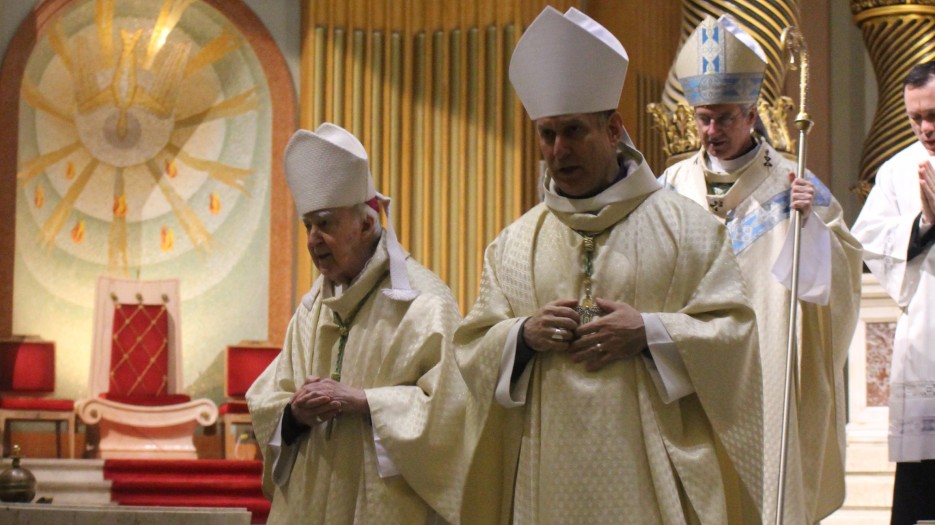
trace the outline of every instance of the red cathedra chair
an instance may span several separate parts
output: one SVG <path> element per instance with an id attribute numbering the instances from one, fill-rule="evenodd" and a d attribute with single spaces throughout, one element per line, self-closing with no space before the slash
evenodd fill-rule
<path id="1" fill-rule="evenodd" d="M 41 421 L 54 422 L 56 429 L 56 457 L 62 457 L 61 442 L 61 425 L 66 425 L 69 458 L 74 458 L 75 426 L 74 401 L 64 399 L 55 399 L 47 396 L 55 391 L 55 346 L 53 342 L 44 341 L 35 337 L 14 337 L 0 340 L 0 442 L 3 457 L 9 456 L 11 449 L 11 438 L 10 429 L 12 421 Z"/>
<path id="2" fill-rule="evenodd" d="M 93 456 L 103 458 L 197 459 L 197 454 L 193 440 L 196 425 L 213 425 L 217 418 L 217 406 L 208 399 L 192 400 L 182 392 L 180 304 L 178 280 L 146 281 L 116 279 L 102 276 L 98 280 L 96 292 L 94 336 L 89 385 L 91 398 L 77 402 L 76 413 L 86 425 L 98 425 L 99 441 Z"/>
<path id="3" fill-rule="evenodd" d="M 246 450 L 239 450 L 237 445 L 243 441 L 239 438 L 243 434 L 238 427 L 251 425 L 252 421 L 244 395 L 256 379 L 269 365 L 281 351 L 280 347 L 264 342 L 243 341 L 237 345 L 228 346 L 226 351 L 225 368 L 225 394 L 228 400 L 220 407 L 221 433 L 223 437 L 224 458 L 229 459 L 254 459 L 256 452 L 255 447 L 245 447 Z"/>

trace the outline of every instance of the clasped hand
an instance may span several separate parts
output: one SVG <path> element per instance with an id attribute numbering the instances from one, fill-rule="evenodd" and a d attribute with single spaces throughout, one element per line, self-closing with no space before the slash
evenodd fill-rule
<path id="1" fill-rule="evenodd" d="M 309 426 L 320 424 L 344 413 L 353 414 L 361 414 L 370 413 L 365 392 L 330 378 L 322 378 L 315 376 L 307 376 L 302 386 L 295 392 L 290 400 L 290 406 L 293 416 L 301 422 Z"/>
<path id="2" fill-rule="evenodd" d="M 935 223 L 935 170 L 930 162 L 927 160 L 920 163 L 918 171 L 922 209 L 922 220 L 924 224 L 931 224 Z"/>
<path id="3" fill-rule="evenodd" d="M 638 355 L 647 345 L 645 327 L 639 311 L 625 303 L 605 300 L 598 298 L 596 302 L 603 312 L 599 318 L 589 323 L 579 326 L 580 317 L 576 309 L 578 302 L 574 300 L 561 300 L 547 304 L 525 322 L 523 332 L 524 340 L 527 346 L 537 351 L 567 351 L 575 362 L 582 363 L 588 371 L 597 371 L 612 363 Z"/>

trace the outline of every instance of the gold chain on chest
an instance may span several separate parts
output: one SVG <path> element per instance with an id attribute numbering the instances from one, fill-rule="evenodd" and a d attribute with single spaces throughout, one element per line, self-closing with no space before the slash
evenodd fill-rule
<path id="1" fill-rule="evenodd" d="M 576 309 L 580 317 L 580 324 L 586 324 L 592 321 L 596 317 L 603 313 L 601 309 L 596 304 L 593 297 L 593 281 L 595 246 L 595 237 L 603 232 L 593 233 L 586 233 L 575 230 L 576 233 L 582 237 L 583 243 L 584 253 L 582 285 L 584 296 L 580 301 Z"/>
<path id="2" fill-rule="evenodd" d="M 344 353 L 350 330 L 355 318 L 371 296 L 379 287 L 379 283 L 384 280 L 388 272 L 385 272 L 349 314 L 347 320 L 343 320 L 338 311 L 332 310 L 333 318 L 338 327 L 339 333 L 339 344 L 337 361 L 335 366 L 335 370 L 331 375 L 331 379 L 337 381 L 341 381 L 341 372 L 343 364 Z"/>
<path id="3" fill-rule="evenodd" d="M 345 321 L 336 310 L 332 310 L 333 318 L 338 327 L 339 332 L 338 351 L 334 372 L 330 374 L 331 379 L 340 382 L 342 377 L 342 371 L 345 349 L 352 324 L 360 311 L 367 302 L 372 294 L 379 288 L 379 283 L 385 279 L 387 273 L 383 273 L 385 274 L 377 280 L 375 284 L 355 307 L 348 316 Z M 334 423 L 334 419 L 330 419 L 326 431 L 326 439 L 330 439 L 332 434 Z"/>

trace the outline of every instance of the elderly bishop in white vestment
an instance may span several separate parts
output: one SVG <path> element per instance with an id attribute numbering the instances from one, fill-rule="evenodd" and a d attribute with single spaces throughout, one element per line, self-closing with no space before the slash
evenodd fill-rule
<path id="1" fill-rule="evenodd" d="M 288 328 L 282 352 L 249 390 L 247 397 L 257 437 L 264 455 L 264 489 L 273 498 L 269 523 L 337 525 L 413 525 L 461 522 L 461 491 L 469 453 L 462 439 L 468 395 L 454 360 L 451 336 L 459 320 L 458 308 L 446 284 L 403 252 L 389 223 L 382 233 L 376 230 L 378 201 L 388 207 L 388 200 L 374 191 L 364 147 L 349 132 L 326 122 L 314 132 L 299 130 L 286 148 L 286 174 L 299 213 L 306 225 L 313 260 L 322 274 L 301 301 Z"/>

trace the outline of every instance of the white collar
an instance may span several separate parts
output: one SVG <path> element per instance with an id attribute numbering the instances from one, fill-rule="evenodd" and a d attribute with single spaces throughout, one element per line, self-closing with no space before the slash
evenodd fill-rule
<path id="1" fill-rule="evenodd" d="M 722 160 L 705 153 L 705 161 L 709 170 L 715 172 L 726 173 L 730 173 L 739 169 L 751 162 L 757 154 L 762 146 L 762 142 L 755 141 L 755 146 L 750 151 L 736 158 L 727 160 Z"/>
<path id="2" fill-rule="evenodd" d="M 627 135 L 621 145 L 623 159 L 622 163 L 627 175 L 595 196 L 581 199 L 570 198 L 559 194 L 555 187 L 554 181 L 548 175 L 544 178 L 543 187 L 545 196 L 544 200 L 547 207 L 554 211 L 570 213 L 596 213 L 608 205 L 628 200 L 639 196 L 648 194 L 661 188 L 661 184 L 652 173 L 641 153 L 632 146 Z"/>

